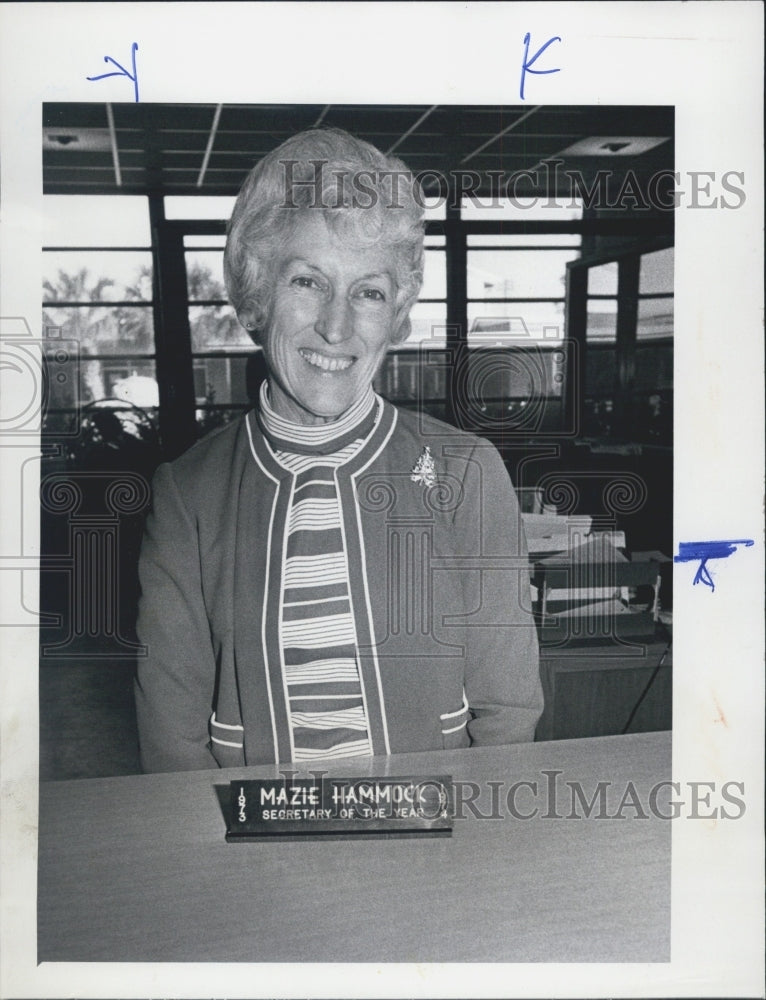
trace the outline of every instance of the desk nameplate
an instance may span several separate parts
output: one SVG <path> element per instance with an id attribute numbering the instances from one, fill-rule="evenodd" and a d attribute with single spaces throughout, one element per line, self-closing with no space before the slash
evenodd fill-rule
<path id="1" fill-rule="evenodd" d="M 274 838 L 442 835 L 451 835 L 453 808 L 452 778 L 444 775 L 409 777 L 334 777 L 326 775 L 307 778 L 246 779 L 230 782 L 230 816 L 226 837 L 229 842 Z"/>

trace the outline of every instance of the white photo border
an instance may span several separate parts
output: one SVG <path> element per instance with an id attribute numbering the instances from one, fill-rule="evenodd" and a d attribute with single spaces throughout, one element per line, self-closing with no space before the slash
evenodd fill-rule
<path id="1" fill-rule="evenodd" d="M 601 3 L 109 3 L 5 3 L 0 8 L 1 317 L 28 317 L 33 332 L 39 315 L 41 191 L 40 125 L 43 102 L 129 100 L 133 84 L 124 76 L 87 81 L 105 70 L 104 55 L 127 65 L 135 40 L 142 102 L 266 103 L 661 104 L 676 107 L 676 168 L 680 173 L 742 171 L 747 203 L 737 210 L 679 208 L 676 214 L 675 366 L 675 542 L 748 537 L 756 545 L 717 565 L 717 590 L 692 585 L 692 564 L 675 567 L 673 780 L 737 780 L 745 783 L 747 811 L 738 822 L 685 821 L 673 824 L 672 961 L 663 965 L 365 966 L 363 979 L 347 966 L 42 964 L 36 962 L 37 731 L 37 628 L 30 626 L 2 630 L 2 993 L 5 997 L 270 996 L 598 996 L 763 996 L 763 462 L 763 259 L 762 4 L 747 2 Z M 5 561 L 34 555 L 37 504 L 19 490 L 25 450 L 4 440 L 0 555 Z M 524 103 L 518 97 L 524 34 L 535 42 L 557 37 L 555 74 L 528 77 Z M 1 573 L 3 601 L 18 603 L 19 574 Z M 12 409 L 15 384 L 3 382 Z"/>

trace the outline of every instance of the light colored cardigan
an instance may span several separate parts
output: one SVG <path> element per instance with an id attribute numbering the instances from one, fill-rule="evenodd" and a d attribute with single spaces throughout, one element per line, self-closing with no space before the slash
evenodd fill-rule
<path id="1" fill-rule="evenodd" d="M 426 416 L 404 412 L 379 399 L 377 419 L 361 450 L 337 471 L 362 679 L 371 741 L 376 755 L 532 740 L 542 704 L 536 631 L 530 615 L 529 572 L 517 501 L 499 454 L 491 444 Z M 157 469 L 140 563 L 141 596 L 138 629 L 148 655 L 139 660 L 136 690 L 141 762 L 147 772 L 291 761 L 291 737 L 278 632 L 279 601 L 286 519 L 293 476 L 279 464 L 253 413 L 205 438 L 180 458 Z M 411 474 L 427 445 L 433 457 L 437 482 L 429 487 Z"/>

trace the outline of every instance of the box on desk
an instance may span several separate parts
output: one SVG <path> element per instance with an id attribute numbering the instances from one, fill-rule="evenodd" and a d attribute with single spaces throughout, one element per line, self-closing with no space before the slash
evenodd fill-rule
<path id="1" fill-rule="evenodd" d="M 636 561 L 629 560 L 621 549 L 625 547 L 625 533 L 616 531 L 591 533 L 592 519 L 587 516 L 567 517 L 546 514 L 542 515 L 522 515 L 532 564 L 532 583 L 542 627 L 549 629 L 561 619 L 587 619 L 595 623 L 600 622 L 602 627 L 589 627 L 590 631 L 609 633 L 615 630 L 612 624 L 615 618 L 646 612 L 650 623 L 658 618 L 660 577 L 658 562 L 652 558 Z M 643 607 L 634 604 L 633 599 L 639 587 L 646 587 L 648 599 Z M 639 624 L 623 622 L 629 628 Z"/>
<path id="2" fill-rule="evenodd" d="M 588 515 L 565 516 L 552 513 L 522 513 L 522 519 L 530 557 L 534 558 L 538 555 L 567 551 L 584 539 L 591 532 L 592 518 Z"/>

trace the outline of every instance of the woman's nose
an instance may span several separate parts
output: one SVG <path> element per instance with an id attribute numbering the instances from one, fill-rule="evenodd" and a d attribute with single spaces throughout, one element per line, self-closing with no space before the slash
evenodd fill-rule
<path id="1" fill-rule="evenodd" d="M 350 322 L 346 303 L 342 297 L 334 297 L 323 304 L 315 325 L 315 329 L 325 341 L 332 344 L 341 342 L 351 336 Z"/>

